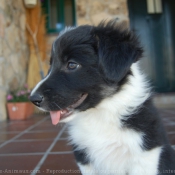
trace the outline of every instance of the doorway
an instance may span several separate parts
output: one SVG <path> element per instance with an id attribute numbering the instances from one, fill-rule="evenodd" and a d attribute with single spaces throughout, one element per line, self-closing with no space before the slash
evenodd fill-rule
<path id="1" fill-rule="evenodd" d="M 175 92 L 175 19 L 175 9 L 175 0 L 162 0 L 163 12 L 159 14 L 148 14 L 147 9 L 147 5 L 146 0 L 128 0 L 128 5 L 130 21 L 130 28 L 135 31 L 135 32 L 139 37 L 142 45 L 145 51 L 144 56 L 141 62 L 141 66 L 143 70 L 148 76 L 151 81 L 155 91 L 160 92 Z"/>

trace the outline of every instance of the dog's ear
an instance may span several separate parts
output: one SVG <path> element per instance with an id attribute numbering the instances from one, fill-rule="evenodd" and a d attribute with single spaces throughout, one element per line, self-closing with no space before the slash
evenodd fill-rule
<path id="1" fill-rule="evenodd" d="M 100 23 L 97 27 L 94 27 L 93 32 L 93 36 L 95 37 L 97 45 L 97 51 L 99 58 L 99 66 L 101 70 L 109 81 L 118 82 L 124 78 L 126 74 L 130 71 L 130 67 L 132 63 L 136 62 L 142 55 L 143 50 L 141 48 L 137 38 L 133 33 L 128 31 L 127 29 L 123 30 L 121 25 L 119 26 L 113 21 L 109 21 L 109 22 L 105 24 L 105 22 Z"/>

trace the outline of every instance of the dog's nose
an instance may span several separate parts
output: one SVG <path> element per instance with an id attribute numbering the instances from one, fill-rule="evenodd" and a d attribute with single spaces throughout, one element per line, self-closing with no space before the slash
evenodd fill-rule
<path id="1" fill-rule="evenodd" d="M 40 105 L 43 100 L 43 96 L 39 94 L 34 94 L 30 96 L 30 101 L 37 106 L 40 107 Z"/>

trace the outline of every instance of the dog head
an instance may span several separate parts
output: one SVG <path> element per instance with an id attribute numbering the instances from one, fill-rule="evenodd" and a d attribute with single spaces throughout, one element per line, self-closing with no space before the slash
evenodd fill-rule
<path id="1" fill-rule="evenodd" d="M 96 27 L 87 25 L 74 28 L 70 28 L 61 33 L 53 44 L 51 53 L 50 68 L 47 76 L 36 85 L 31 94 L 30 98 L 33 103 L 40 108 L 47 111 L 50 111 L 53 124 L 57 124 L 60 118 L 69 116 L 76 111 L 83 111 L 96 106 L 105 98 L 115 93 L 120 89 L 127 79 L 127 75 L 131 74 L 130 66 L 140 58 L 143 53 L 136 36 L 127 30 L 123 30 L 121 26 L 117 26 L 113 20 L 107 23 L 103 22 Z"/>

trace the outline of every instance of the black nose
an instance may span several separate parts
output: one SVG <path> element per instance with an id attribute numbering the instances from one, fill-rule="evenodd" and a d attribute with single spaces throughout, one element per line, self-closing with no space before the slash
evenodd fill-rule
<path id="1" fill-rule="evenodd" d="M 40 107 L 40 105 L 43 100 L 43 96 L 39 94 L 34 94 L 30 96 L 30 101 L 37 106 Z"/>

